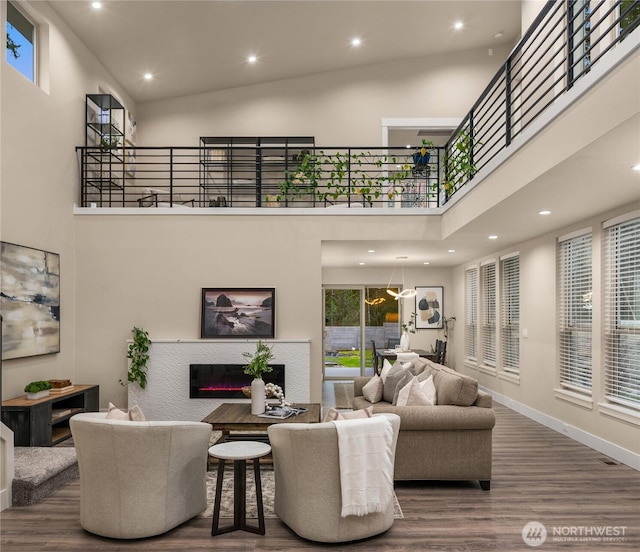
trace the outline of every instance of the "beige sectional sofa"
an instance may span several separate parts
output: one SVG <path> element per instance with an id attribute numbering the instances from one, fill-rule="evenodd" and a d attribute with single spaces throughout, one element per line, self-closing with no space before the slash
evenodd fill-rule
<path id="1" fill-rule="evenodd" d="M 395 406 L 389 399 L 394 395 L 393 390 L 385 389 L 386 399 L 372 404 L 363 395 L 363 388 L 370 378 L 362 377 L 354 379 L 354 409 L 361 409 L 373 406 L 373 413 L 394 413 L 400 416 L 401 424 L 397 445 L 394 476 L 394 480 L 478 480 L 483 490 L 490 490 L 492 462 L 492 430 L 495 424 L 495 415 L 492 408 L 492 399 L 490 395 L 478 389 L 476 380 L 446 367 L 421 358 L 410 368 L 411 374 L 424 378 L 432 373 L 437 395 L 437 403 L 433 406 Z"/>

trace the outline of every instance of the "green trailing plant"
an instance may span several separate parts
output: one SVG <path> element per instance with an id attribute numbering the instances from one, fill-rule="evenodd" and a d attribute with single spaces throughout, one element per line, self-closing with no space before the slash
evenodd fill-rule
<path id="1" fill-rule="evenodd" d="M 276 202 L 286 201 L 296 196 L 300 196 L 306 194 L 315 195 L 322 175 L 322 169 L 317 156 L 307 151 L 304 155 L 300 156 L 299 164 L 295 171 L 286 175 L 285 181 L 280 184 L 279 189 L 279 193 L 275 198 Z"/>
<path id="2" fill-rule="evenodd" d="M 147 332 L 140 328 L 134 326 L 132 330 L 133 338 L 128 347 L 127 357 L 130 361 L 127 378 L 127 381 L 119 380 L 120 384 L 124 386 L 130 383 L 137 382 L 143 390 L 146 386 L 147 382 L 147 364 L 149 357 L 148 353 L 151 341 Z"/>
<path id="3" fill-rule="evenodd" d="M 272 347 L 269 346 L 261 340 L 258 340 L 255 353 L 246 352 L 241 355 L 250 361 L 245 367 L 244 373 L 253 377 L 261 379 L 263 374 L 271 372 L 272 368 L 268 363 L 273 357 Z"/>
<path id="4" fill-rule="evenodd" d="M 53 386 L 47 381 L 35 381 L 31 382 L 25 386 L 24 391 L 27 393 L 37 393 L 46 390 L 50 390 Z"/>
<path id="5" fill-rule="evenodd" d="M 472 139 L 469 133 L 465 131 L 461 131 L 456 138 L 452 150 L 445 156 L 445 179 L 442 186 L 449 195 L 471 179 L 478 169 L 472 161 L 472 156 L 473 146 Z M 482 145 L 476 142 L 476 146 Z"/>

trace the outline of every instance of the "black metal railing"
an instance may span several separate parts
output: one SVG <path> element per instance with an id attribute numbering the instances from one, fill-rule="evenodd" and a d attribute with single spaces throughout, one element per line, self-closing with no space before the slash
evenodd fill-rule
<path id="1" fill-rule="evenodd" d="M 296 152 L 260 146 L 224 148 L 196 147 L 132 147 L 122 148 L 78 147 L 81 169 L 81 206 L 124 207 L 326 207 L 335 206 L 360 207 L 440 207 L 473 179 L 474 175 L 504 150 L 551 106 L 640 24 L 640 2 L 629 0 L 567 0 L 559 1 L 549 0 L 545 6 L 443 148 L 428 145 L 429 160 L 416 156 L 418 149 L 393 148 L 314 147 Z"/>
<path id="2" fill-rule="evenodd" d="M 551 0 L 545 6 L 453 134 L 446 146 L 444 202 L 473 179 L 474 175 L 508 146 L 561 96 L 565 93 L 612 49 L 640 25 L 640 2 L 628 0 L 612 2 L 608 0 L 557 1 Z"/>
<path id="3" fill-rule="evenodd" d="M 381 148 L 325 147 L 283 152 L 281 148 L 234 146 L 230 148 L 188 147 L 130 147 L 122 148 L 78 147 L 81 173 L 81 190 L 80 205 L 84 207 L 397 207 L 438 207 L 445 195 L 442 186 L 444 148 L 429 146 L 413 148 Z"/>

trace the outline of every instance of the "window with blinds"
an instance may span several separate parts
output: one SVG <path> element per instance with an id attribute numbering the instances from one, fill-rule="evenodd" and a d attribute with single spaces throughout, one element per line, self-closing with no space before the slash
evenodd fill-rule
<path id="1" fill-rule="evenodd" d="M 581 232 L 559 239 L 557 260 L 558 290 L 559 379 L 562 387 L 584 393 L 591 393 L 592 383 L 592 236 L 589 229 L 586 234 Z"/>
<path id="2" fill-rule="evenodd" d="M 475 361 L 477 358 L 477 334 L 478 312 L 478 271 L 476 267 L 465 270 L 465 356 L 469 359 Z"/>
<path id="3" fill-rule="evenodd" d="M 519 374 L 519 309 L 520 305 L 519 296 L 519 255 L 502 257 L 500 261 L 501 285 L 501 341 L 502 369 L 507 372 Z"/>
<path id="4" fill-rule="evenodd" d="M 626 217 L 620 217 L 606 223 L 603 242 L 604 250 L 604 348 L 605 394 L 609 401 L 640 409 L 640 211 Z"/>
<path id="5" fill-rule="evenodd" d="M 496 362 L 496 265 L 494 261 L 481 266 L 480 271 L 481 293 L 481 349 L 482 361 L 484 365 L 495 366 Z"/>

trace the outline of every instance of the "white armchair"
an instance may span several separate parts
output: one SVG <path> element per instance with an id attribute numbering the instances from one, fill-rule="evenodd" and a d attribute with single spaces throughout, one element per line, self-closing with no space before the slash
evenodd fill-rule
<path id="1" fill-rule="evenodd" d="M 389 529 L 394 522 L 394 505 L 392 499 L 385 511 L 372 513 L 361 516 L 350 515 L 341 517 L 342 501 L 337 429 L 332 422 L 308 424 L 292 423 L 274 424 L 268 428 L 274 463 L 275 487 L 275 514 L 300 537 L 319 542 L 344 542 L 361 539 L 379 534 Z M 392 450 L 394 454 L 401 418 L 394 414 L 379 414 L 390 418 L 393 430 Z"/>
<path id="2" fill-rule="evenodd" d="M 206 508 L 206 467 L 211 425 L 199 422 L 157 421 L 136 422 L 106 419 L 106 413 L 85 413 L 72 416 L 70 423 L 79 466 L 81 490 L 80 509 L 80 523 L 85 530 L 105 537 L 128 539 L 147 537 L 164 533 L 200 513 Z"/>

